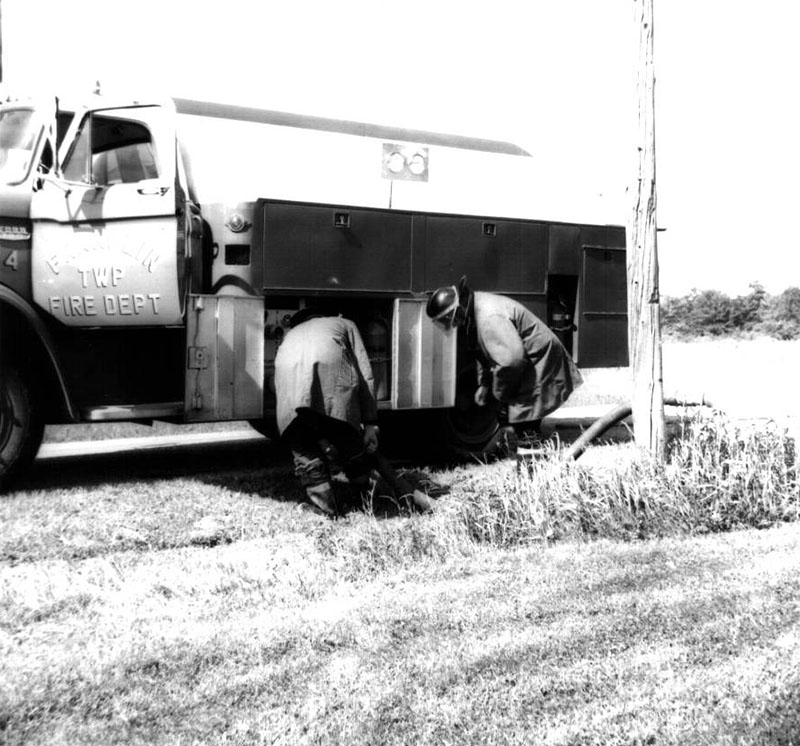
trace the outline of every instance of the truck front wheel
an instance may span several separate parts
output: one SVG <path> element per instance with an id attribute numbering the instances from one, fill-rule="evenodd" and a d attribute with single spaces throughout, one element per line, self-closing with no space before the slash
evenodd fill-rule
<path id="1" fill-rule="evenodd" d="M 4 489 L 35 457 L 42 440 L 44 427 L 36 407 L 32 389 L 18 367 L 12 361 L 6 360 L 0 363 L 0 490 Z"/>

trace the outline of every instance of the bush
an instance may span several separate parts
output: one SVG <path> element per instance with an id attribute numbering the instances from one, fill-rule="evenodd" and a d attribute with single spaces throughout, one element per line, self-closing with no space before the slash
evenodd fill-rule
<path id="1" fill-rule="evenodd" d="M 792 287 L 787 289 L 780 295 L 771 299 L 767 305 L 762 326 L 764 332 L 770 336 L 784 340 L 791 340 L 800 338 L 800 288 Z"/>
<path id="2" fill-rule="evenodd" d="M 732 298 L 717 290 L 693 290 L 686 296 L 678 298 L 664 297 L 661 304 L 661 321 L 664 332 L 681 338 L 710 336 L 715 337 L 745 333 L 762 334 L 779 339 L 788 340 L 800 338 L 800 289 L 792 287 L 775 297 L 769 296 L 761 285 L 753 283 L 749 294 Z"/>

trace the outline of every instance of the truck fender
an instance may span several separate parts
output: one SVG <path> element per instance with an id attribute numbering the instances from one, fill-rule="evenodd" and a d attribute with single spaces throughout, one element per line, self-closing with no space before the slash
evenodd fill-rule
<path id="1" fill-rule="evenodd" d="M 56 346 L 51 333 L 33 307 L 21 296 L 7 287 L 0 285 L 0 319 L 4 305 L 10 306 L 30 329 L 31 339 L 37 341 L 48 363 L 60 393 L 60 398 L 69 419 L 75 422 L 79 420 L 78 414 L 70 396 Z"/>

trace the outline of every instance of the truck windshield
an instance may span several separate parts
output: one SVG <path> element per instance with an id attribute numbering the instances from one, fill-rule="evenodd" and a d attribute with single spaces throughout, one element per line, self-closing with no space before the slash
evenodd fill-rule
<path id="1" fill-rule="evenodd" d="M 37 132 L 32 109 L 7 109 L 0 112 L 0 183 L 10 184 L 16 184 L 24 180 L 28 173 L 36 144 Z"/>

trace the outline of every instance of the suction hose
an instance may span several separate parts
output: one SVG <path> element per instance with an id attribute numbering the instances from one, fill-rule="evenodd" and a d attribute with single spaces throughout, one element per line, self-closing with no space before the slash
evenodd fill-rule
<path id="1" fill-rule="evenodd" d="M 591 442 L 612 427 L 632 414 L 631 404 L 618 405 L 594 422 L 569 448 L 564 451 L 562 460 L 576 460 L 584 453 Z M 700 402 L 679 401 L 673 398 L 664 399 L 664 405 L 671 406 L 714 406 L 703 397 Z"/>
<path id="2" fill-rule="evenodd" d="M 631 415 L 632 409 L 631 404 L 622 404 L 617 406 L 601 417 L 594 421 L 590 427 L 585 430 L 577 440 L 573 442 L 569 448 L 564 451 L 562 458 L 564 460 L 577 460 L 585 451 L 593 439 L 601 435 L 614 425 Z"/>

